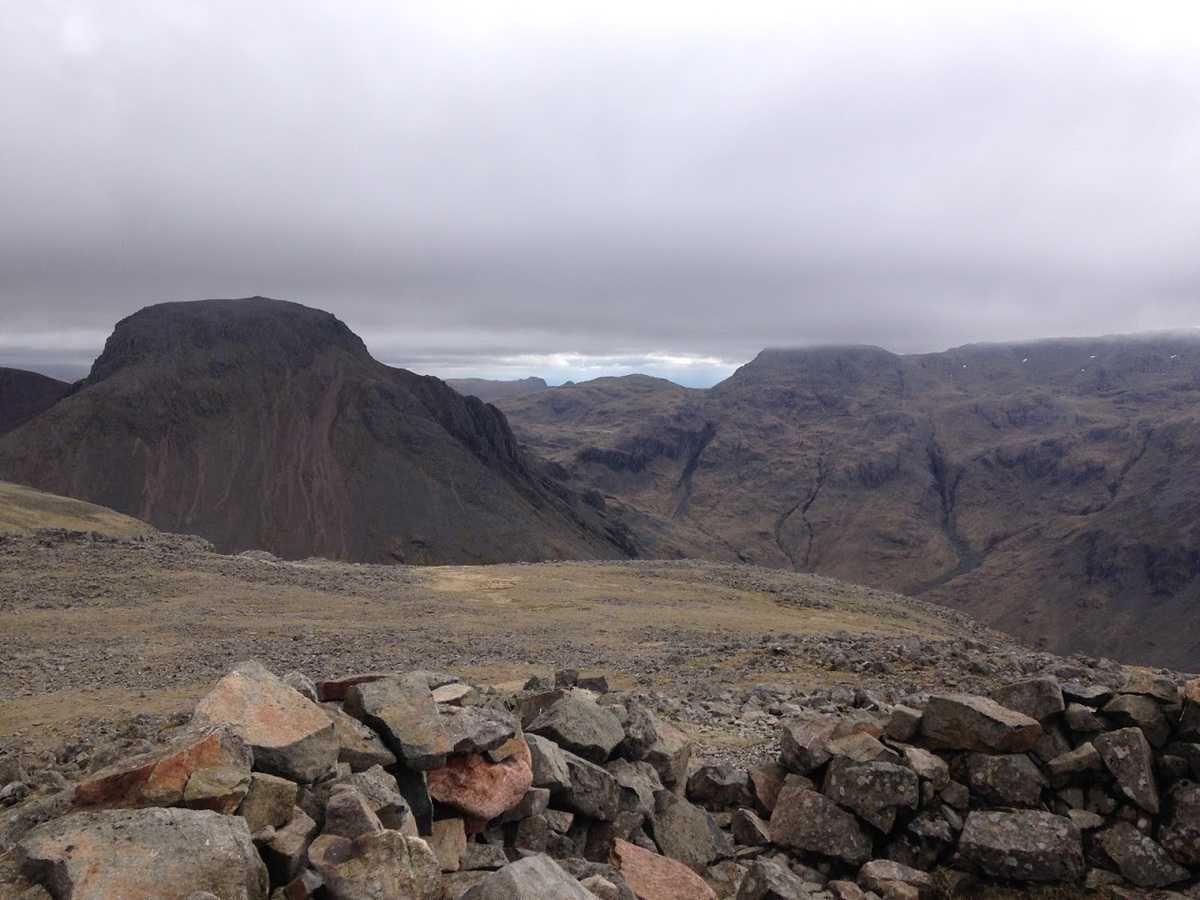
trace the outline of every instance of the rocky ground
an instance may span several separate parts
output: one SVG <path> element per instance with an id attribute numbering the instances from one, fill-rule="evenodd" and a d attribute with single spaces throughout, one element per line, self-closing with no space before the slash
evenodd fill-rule
<path id="1" fill-rule="evenodd" d="M 711 759 L 750 760 L 774 754 L 778 721 L 798 709 L 872 709 L 889 702 L 917 702 L 931 690 L 983 691 L 1020 677 L 1045 674 L 1115 683 L 1122 669 L 1107 660 L 1057 657 L 1029 650 L 942 607 L 821 578 L 736 565 L 694 562 L 619 562 L 423 568 L 340 564 L 327 561 L 282 562 L 264 553 L 220 555 L 196 538 L 153 534 L 126 540 L 44 530 L 36 535 L 0 535 L 0 617 L 0 750 L 63 764 L 105 736 L 120 733 L 139 717 L 180 715 L 232 662 L 251 656 L 280 671 L 297 669 L 319 679 L 359 670 L 442 669 L 491 685 L 570 666 L 605 670 L 619 686 L 643 693 L 661 714 L 681 724 Z"/>

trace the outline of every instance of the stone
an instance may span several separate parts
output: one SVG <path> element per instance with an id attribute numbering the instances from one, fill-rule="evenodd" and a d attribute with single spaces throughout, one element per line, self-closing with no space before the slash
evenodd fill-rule
<path id="1" fill-rule="evenodd" d="M 973 811 L 968 814 L 959 842 L 959 857 L 988 876 L 1024 882 L 1064 881 L 1075 882 L 1082 878 L 1085 870 L 1081 835 L 1078 829 L 1069 819 L 1041 811 L 1022 810 L 1009 812 L 993 811 Z"/>
<path id="2" fill-rule="evenodd" d="M 933 880 L 929 873 L 910 867 L 888 859 L 876 859 L 863 864 L 858 873 L 857 882 L 864 889 L 874 891 L 884 897 L 893 896 L 898 885 L 906 885 L 914 888 L 919 895 L 931 895 L 933 888 Z"/>
<path id="3" fill-rule="evenodd" d="M 621 894 L 617 886 L 600 875 L 596 874 L 580 880 L 579 884 L 593 896 L 605 900 L 620 900 Z"/>
<path id="4" fill-rule="evenodd" d="M 1180 688 L 1173 678 L 1156 674 L 1147 671 L 1125 670 L 1125 679 L 1120 689 L 1120 693 L 1141 695 L 1152 698 L 1165 704 L 1177 704 L 1180 700 Z"/>
<path id="5" fill-rule="evenodd" d="M 531 754 L 526 744 L 521 752 L 499 763 L 491 763 L 480 754 L 474 753 L 451 756 L 444 766 L 430 770 L 427 774 L 428 789 L 431 798 L 473 817 L 485 820 L 494 819 L 520 802 L 532 785 Z"/>
<path id="6" fill-rule="evenodd" d="M 856 866 L 872 858 L 872 842 L 854 815 L 843 810 L 827 797 L 801 786 L 786 786 L 780 794 L 769 824 L 772 843 L 782 846 L 838 858 Z"/>
<path id="7" fill-rule="evenodd" d="M 1116 780 L 1118 788 L 1123 795 L 1151 814 L 1158 814 L 1160 806 L 1159 794 L 1154 771 L 1153 754 L 1143 731 L 1135 727 L 1129 727 L 1100 734 L 1092 741 L 1104 764 Z"/>
<path id="8" fill-rule="evenodd" d="M 432 823 L 433 804 L 428 792 L 427 778 L 425 772 L 397 767 L 394 779 L 398 791 L 408 808 L 411 819 L 421 834 L 428 834 Z M 387 819 L 382 813 L 381 817 L 388 826 Z M 390 825 L 391 829 L 398 826 Z"/>
<path id="9" fill-rule="evenodd" d="M 316 688 L 313 682 L 308 677 L 298 670 L 293 670 L 286 673 L 282 678 L 283 682 L 295 690 L 307 699 L 313 702 L 317 702 L 318 698 Z"/>
<path id="10" fill-rule="evenodd" d="M 884 745 L 872 734 L 862 731 L 855 731 L 848 734 L 834 737 L 828 743 L 828 748 L 831 758 L 860 763 L 876 762 L 898 763 L 901 759 L 897 753 Z"/>
<path id="11" fill-rule="evenodd" d="M 835 719 L 824 717 L 795 720 L 783 724 L 781 732 L 781 747 L 780 762 L 788 770 L 797 774 L 806 775 L 828 762 L 832 755 L 828 746 L 839 723 Z"/>
<path id="12" fill-rule="evenodd" d="M 355 685 L 369 683 L 391 677 L 397 677 L 402 673 L 390 672 L 370 672 L 368 673 L 359 673 L 341 678 L 321 681 L 316 682 L 318 698 L 320 702 L 335 701 L 340 702 L 344 701 L 350 688 Z"/>
<path id="13" fill-rule="evenodd" d="M 620 839 L 615 839 L 610 862 L 619 872 L 640 900 L 715 900 L 716 894 L 696 872 L 681 862 L 663 855 L 657 854 Z"/>
<path id="14" fill-rule="evenodd" d="M 1065 705 L 1063 694 L 1058 682 L 1052 677 L 1039 677 L 1006 685 L 992 692 L 991 698 L 1005 708 L 1016 711 L 1040 722 L 1064 711 Z"/>
<path id="15" fill-rule="evenodd" d="M 207 891 L 220 897 L 266 900 L 269 886 L 267 871 L 255 848 L 244 819 L 208 811 L 180 809 L 147 808 L 79 811 L 34 828 L 18 843 L 17 858 L 26 877 L 46 885 L 56 898 L 162 898 L 166 900 L 183 900 L 194 893 Z"/>
<path id="16" fill-rule="evenodd" d="M 1029 751 L 1041 735 L 1041 726 L 1037 721 L 1021 713 L 1007 709 L 989 698 L 963 694 L 932 696 L 925 708 L 921 722 L 921 734 L 932 744 L 949 749 L 973 750 L 1004 753 L 1019 753 Z"/>
<path id="17" fill-rule="evenodd" d="M 325 890 L 332 900 L 383 900 L 393 898 L 408 900 L 444 900 L 446 894 L 437 857 L 423 839 L 404 835 L 394 829 L 363 834 L 354 839 L 333 835 L 323 835 L 314 841 L 309 852 L 310 861 L 325 881 Z"/>
<path id="18" fill-rule="evenodd" d="M 690 761 L 693 750 L 693 745 L 683 732 L 669 723 L 659 722 L 657 726 L 657 740 L 646 750 L 644 759 L 656 768 L 663 783 L 667 788 L 682 791 L 685 785 Z"/>
<path id="19" fill-rule="evenodd" d="M 326 805 L 322 834 L 337 835 L 352 839 L 364 834 L 384 830 L 384 825 L 367 800 L 357 788 L 347 784 L 340 784 L 334 788 Z"/>
<path id="20" fill-rule="evenodd" d="M 1092 707 L 1100 707 L 1113 696 L 1113 691 L 1104 685 L 1077 681 L 1066 681 L 1059 684 L 1067 704 L 1076 703 Z"/>
<path id="21" fill-rule="evenodd" d="M 246 743 L 229 728 L 212 728 L 189 732 L 160 748 L 127 758 L 87 776 L 74 788 L 73 803 L 79 808 L 96 807 L 182 806 L 187 783 L 195 774 L 214 769 L 233 769 L 249 778 L 253 756 Z"/>
<path id="22" fill-rule="evenodd" d="M 280 828 L 287 824 L 297 803 L 299 786 L 294 782 L 266 773 L 255 772 L 251 777 L 249 789 L 238 810 L 238 814 L 245 818 L 250 832 L 254 835 L 268 827 Z"/>
<path id="23" fill-rule="evenodd" d="M 885 762 L 852 763 L 839 758 L 831 761 L 825 780 L 824 795 L 840 806 L 852 811 L 884 833 L 889 833 L 893 828 L 898 808 L 916 809 L 919 796 L 919 782 L 916 773 L 905 767 Z"/>
<path id="24" fill-rule="evenodd" d="M 460 683 L 451 683 L 434 688 L 431 692 L 436 703 L 443 704 L 462 705 L 464 701 L 476 694 L 476 689 L 466 684 Z"/>
<path id="25" fill-rule="evenodd" d="M 919 778 L 930 783 L 935 790 L 940 791 L 950 783 L 950 774 L 948 764 L 935 754 L 922 748 L 911 746 L 903 746 L 902 751 L 904 764 L 914 771 Z"/>
<path id="26" fill-rule="evenodd" d="M 1185 685 L 1183 691 L 1184 702 L 1180 719 L 1176 727 L 1177 737 L 1183 741 L 1200 741 L 1200 678 L 1189 680 Z"/>
<path id="27" fill-rule="evenodd" d="M 464 900 L 544 900 L 594 900 L 593 896 L 571 875 L 552 859 L 544 854 L 537 854 L 506 865 L 491 874 L 463 895 Z"/>
<path id="28" fill-rule="evenodd" d="M 457 817 L 435 820 L 432 824 L 431 834 L 427 841 L 437 857 L 442 872 L 454 872 L 461 869 L 467 845 L 467 838 L 463 820 Z"/>
<path id="29" fill-rule="evenodd" d="M 836 880 L 828 882 L 828 891 L 838 900 L 879 900 L 878 895 L 865 891 L 854 882 L 842 880 Z"/>
<path id="30" fill-rule="evenodd" d="M 612 821 L 620 810 L 621 787 L 615 777 L 605 769 L 564 750 L 562 755 L 569 772 L 569 787 L 557 795 L 557 804 L 572 812 L 604 821 Z"/>
<path id="31" fill-rule="evenodd" d="M 525 737 L 531 756 L 531 763 L 534 786 L 549 789 L 554 794 L 570 787 L 570 775 L 563 751 L 552 740 L 528 733 Z"/>
<path id="32" fill-rule="evenodd" d="M 914 708 L 902 705 L 898 705 L 893 708 L 884 732 L 890 739 L 903 743 L 911 741 L 918 733 L 922 712 Z"/>
<path id="33" fill-rule="evenodd" d="M 1048 786 L 1046 780 L 1039 769 L 1026 754 L 993 755 L 978 753 L 967 754 L 968 786 L 972 792 L 989 804 L 1015 806 L 1037 806 L 1040 802 L 1042 790 Z"/>
<path id="34" fill-rule="evenodd" d="M 540 712 L 526 730 L 551 740 L 562 748 L 584 759 L 597 764 L 605 762 L 615 747 L 625 739 L 625 733 L 620 721 L 613 713 L 577 692 L 570 692 Z"/>
<path id="35" fill-rule="evenodd" d="M 1096 830 L 1104 826 L 1105 820 L 1098 814 L 1081 809 L 1073 808 L 1067 811 L 1067 817 L 1083 832 Z"/>
<path id="36" fill-rule="evenodd" d="M 347 690 L 344 708 L 346 712 L 368 725 L 381 735 L 389 748 L 409 768 L 421 770 L 435 769 L 444 765 L 451 748 L 451 741 L 427 682 L 418 672 L 351 685 Z"/>
<path id="37" fill-rule="evenodd" d="M 478 706 L 464 707 L 448 707 L 441 712 L 443 726 L 449 734 L 451 753 L 484 753 L 498 748 L 516 737 L 519 727 L 515 718 L 508 712 Z"/>
<path id="38" fill-rule="evenodd" d="M 286 825 L 277 829 L 261 847 L 262 856 L 267 865 L 273 883 L 286 883 L 295 878 L 304 868 L 308 846 L 318 831 L 317 823 L 297 806 L 292 812 Z"/>
<path id="39" fill-rule="evenodd" d="M 1150 744 L 1157 748 L 1164 746 L 1170 737 L 1171 727 L 1159 703 L 1148 696 L 1136 694 L 1119 694 L 1102 708 L 1102 713 L 1116 725 L 1122 727 L 1136 727 L 1142 730 Z"/>
<path id="40" fill-rule="evenodd" d="M 769 817 L 774 808 L 779 793 L 783 786 L 788 773 L 786 769 L 777 763 L 770 763 L 753 768 L 748 772 L 757 811 L 762 815 Z"/>
<path id="41" fill-rule="evenodd" d="M 615 759 L 606 765 L 606 769 L 617 781 L 621 789 L 619 803 L 619 809 L 623 812 L 636 814 L 641 817 L 653 814 L 656 804 L 655 795 L 664 789 L 656 770 L 647 763 Z"/>
<path id="42" fill-rule="evenodd" d="M 1186 879 L 1190 876 L 1187 869 L 1173 860 L 1162 846 L 1127 822 L 1119 821 L 1096 835 L 1096 843 L 1117 866 L 1125 878 L 1139 887 L 1164 887 Z"/>
<path id="43" fill-rule="evenodd" d="M 508 810 L 497 819 L 497 823 L 505 823 L 540 815 L 548 808 L 550 797 L 549 789 L 531 787 L 516 805 Z"/>
<path id="44" fill-rule="evenodd" d="M 705 877 L 705 881 L 715 893 L 720 900 L 734 900 L 742 882 L 748 870 L 747 866 L 732 860 L 726 860 L 709 867 Z"/>
<path id="45" fill-rule="evenodd" d="M 635 698 L 630 698 L 623 706 L 624 715 L 619 717 L 626 736 L 616 750 L 617 755 L 635 761 L 643 760 L 652 747 L 659 742 L 659 729 L 658 722 L 652 711 Z"/>
<path id="46" fill-rule="evenodd" d="M 733 855 L 734 848 L 730 837 L 720 829 L 710 813 L 671 792 L 663 790 L 656 797 L 656 809 L 650 821 L 651 835 L 662 854 L 683 863 L 701 875 L 711 863 Z"/>
<path id="47" fill-rule="evenodd" d="M 228 766 L 203 768 L 193 772 L 189 778 L 184 790 L 184 806 L 195 809 L 208 809 L 226 815 L 231 815 L 236 811 L 246 794 L 250 784 L 250 773 L 241 767 Z"/>
<path id="48" fill-rule="evenodd" d="M 332 722 L 319 706 L 304 697 L 256 661 L 238 663 L 197 705 L 192 722 L 202 726 L 228 725 L 253 748 L 254 769 L 301 782 L 314 782 L 332 770 L 337 762 L 338 746 Z"/>
<path id="49" fill-rule="evenodd" d="M 1065 711 L 1064 720 L 1069 729 L 1078 733 L 1095 733 L 1107 730 L 1112 726 L 1092 708 L 1078 703 L 1070 703 Z"/>
<path id="50" fill-rule="evenodd" d="M 750 865 L 736 895 L 736 900 L 795 900 L 812 896 L 820 888 L 805 881 L 781 863 L 767 859 L 758 859 Z"/>
<path id="51" fill-rule="evenodd" d="M 744 769 L 726 765 L 711 765 L 698 768 L 688 779 L 686 789 L 687 798 L 713 811 L 735 806 L 743 806 L 753 803 L 748 772 Z"/>
<path id="52" fill-rule="evenodd" d="M 580 676 L 576 682 L 576 686 L 582 689 L 591 691 L 598 694 L 605 694 L 610 691 L 610 687 L 606 675 L 602 674 L 587 676 Z"/>
<path id="53" fill-rule="evenodd" d="M 746 846 L 764 846 L 770 843 L 770 835 L 769 826 L 750 809 L 739 809 L 734 813 L 731 824 L 731 831 L 737 843 Z"/>
<path id="54" fill-rule="evenodd" d="M 1177 862 L 1193 867 L 1200 867 L 1200 784 L 1189 782 L 1178 782 L 1167 793 L 1166 814 L 1159 832 L 1159 839 L 1162 845 Z"/>
<path id="55" fill-rule="evenodd" d="M 374 730 L 343 711 L 340 705 L 335 703 L 325 703 L 320 706 L 334 724 L 335 737 L 338 743 L 338 761 L 348 764 L 353 771 L 363 771 L 377 765 L 386 768 L 393 766 L 397 763 L 396 757 Z"/>
<path id="56" fill-rule="evenodd" d="M 1042 734 L 1030 752 L 1035 761 L 1043 764 L 1056 757 L 1072 749 L 1072 744 L 1067 732 L 1056 720 L 1050 720 L 1042 723 Z"/>
<path id="57" fill-rule="evenodd" d="M 1052 779 L 1065 781 L 1072 776 L 1092 771 L 1100 771 L 1105 768 L 1099 753 L 1092 742 L 1085 742 L 1078 747 L 1050 760 L 1046 766 L 1048 772 Z"/>

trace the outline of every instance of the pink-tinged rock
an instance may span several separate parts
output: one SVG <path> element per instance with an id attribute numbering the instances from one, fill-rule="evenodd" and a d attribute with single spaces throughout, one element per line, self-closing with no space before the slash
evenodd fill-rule
<path id="1" fill-rule="evenodd" d="M 248 785 L 251 766 L 251 751 L 240 737 L 227 728 L 215 728 L 190 732 L 161 748 L 122 760 L 85 778 L 75 789 L 74 802 L 75 807 L 97 807 L 110 808 L 183 805 L 188 781 L 211 770 L 242 773 Z M 234 807 L 238 806 L 230 795 Z"/>
<path id="2" fill-rule="evenodd" d="M 702 878 L 682 863 L 620 839 L 615 839 L 610 862 L 620 873 L 640 900 L 716 900 L 716 894 Z"/>
<path id="3" fill-rule="evenodd" d="M 47 885 L 54 897 L 93 900 L 108 898 L 124 900 L 183 900 L 202 892 L 231 900 L 266 900 L 268 888 L 268 873 L 253 844 L 244 818 L 207 811 L 150 808 L 78 812 L 35 828 L 18 845 L 18 859 L 27 878 Z"/>
<path id="4" fill-rule="evenodd" d="M 465 754 L 452 756 L 444 767 L 428 771 L 428 792 L 433 799 L 453 807 L 474 818 L 492 820 L 518 804 L 532 785 L 531 755 L 527 745 L 522 741 L 515 754 L 498 763 L 491 763 L 481 754 Z"/>
<path id="5" fill-rule="evenodd" d="M 339 747 L 333 723 L 323 710 L 255 661 L 239 663 L 197 705 L 192 721 L 202 725 L 228 725 L 253 747 L 255 769 L 300 782 L 314 782 L 331 770 L 337 762 Z"/>

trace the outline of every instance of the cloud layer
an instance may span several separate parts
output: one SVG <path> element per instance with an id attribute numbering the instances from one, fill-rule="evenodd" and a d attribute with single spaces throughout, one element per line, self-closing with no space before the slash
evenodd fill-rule
<path id="1" fill-rule="evenodd" d="M 638 369 L 705 384 L 768 345 L 837 342 L 876 343 L 903 352 L 968 342 L 1199 325 L 1200 242 L 1200 20 L 1183 4 L 894 4 L 652 3 L 250 3 L 162 4 L 142 0 L 18 3 L 0 22 L 0 208 L 0 361 L 91 356 L 116 319 L 157 300 L 266 294 L 322 306 L 350 322 L 380 359 L 443 375 L 543 375 L 551 380 Z"/>

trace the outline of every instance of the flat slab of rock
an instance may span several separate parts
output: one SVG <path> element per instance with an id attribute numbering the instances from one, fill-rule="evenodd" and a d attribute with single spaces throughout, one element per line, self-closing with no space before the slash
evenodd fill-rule
<path id="1" fill-rule="evenodd" d="M 347 689 L 344 707 L 346 712 L 364 722 L 380 734 L 389 747 L 406 766 L 415 769 L 433 769 L 445 764 L 447 755 L 452 749 L 450 737 L 428 685 L 428 680 L 418 672 L 353 684 Z"/>
<path id="2" fill-rule="evenodd" d="M 606 761 L 614 749 L 626 736 L 619 718 L 607 709 L 576 692 L 570 692 L 540 712 L 526 730 L 551 740 L 564 749 L 598 765 Z"/>
<path id="3" fill-rule="evenodd" d="M 780 761 L 785 768 L 795 773 L 805 775 L 828 762 L 832 755 L 829 749 L 829 744 L 838 726 L 837 720 L 826 717 L 788 721 L 783 724 L 781 734 L 781 750 Z"/>
<path id="4" fill-rule="evenodd" d="M 530 751 L 522 740 L 519 752 L 498 763 L 492 763 L 480 754 L 457 754 L 449 758 L 445 766 L 427 771 L 427 782 L 429 794 L 434 800 L 453 807 L 469 816 L 484 820 L 491 820 L 517 805 L 529 790 L 533 780 Z"/>
<path id="5" fill-rule="evenodd" d="M 249 784 L 252 756 L 247 743 L 229 728 L 218 727 L 197 730 L 150 752 L 127 758 L 88 776 L 75 787 L 74 804 L 80 807 L 132 807 L 158 805 L 165 806 L 183 805 L 187 784 L 192 777 L 205 771 L 230 770 L 241 773 Z"/>
<path id="6" fill-rule="evenodd" d="M 1172 787 L 1168 795 L 1166 816 L 1159 834 L 1160 841 L 1176 861 L 1189 866 L 1200 867 L 1200 784 L 1182 781 Z"/>
<path id="7" fill-rule="evenodd" d="M 517 736 L 518 724 L 515 718 L 509 713 L 484 707 L 448 707 L 442 711 L 442 723 L 450 737 L 451 753 L 483 753 L 500 747 Z"/>
<path id="8" fill-rule="evenodd" d="M 1135 726 L 1099 734 L 1092 742 L 1104 764 L 1116 780 L 1120 792 L 1140 807 L 1153 815 L 1159 813 L 1160 801 L 1154 769 L 1153 753 L 1143 731 Z"/>
<path id="9" fill-rule="evenodd" d="M 1083 877 L 1085 869 L 1081 833 L 1071 820 L 1042 811 L 1023 810 L 1010 812 L 992 811 L 976 811 L 969 814 L 960 837 L 959 853 L 963 861 L 989 876 L 1025 882 L 1078 881 Z"/>
<path id="10" fill-rule="evenodd" d="M 787 785 L 780 793 L 769 823 L 771 841 L 778 845 L 839 858 L 856 866 L 866 862 L 872 857 L 872 841 L 855 816 L 839 807 L 831 800 L 819 793 L 799 785 Z"/>
<path id="11" fill-rule="evenodd" d="M 333 724 L 319 706 L 307 699 L 257 662 L 247 661 L 236 665 L 196 706 L 193 721 L 200 725 L 228 725 L 254 749 L 254 768 L 300 782 L 313 782 L 332 770 L 338 758 L 338 745 Z"/>
<path id="12" fill-rule="evenodd" d="M 1064 711 L 1065 705 L 1063 694 L 1059 684 L 1055 679 L 1048 677 L 1040 677 L 1006 685 L 992 692 L 991 698 L 1004 707 L 1024 714 L 1040 722 Z"/>
<path id="13" fill-rule="evenodd" d="M 974 750 L 1003 753 L 1022 753 L 1031 749 L 1041 735 L 1041 726 L 1036 720 L 1022 713 L 1004 707 L 989 698 L 964 694 L 932 696 L 924 709 L 920 725 L 920 732 L 930 743 L 949 749 Z"/>
<path id="14" fill-rule="evenodd" d="M 536 735 L 528 734 L 525 738 L 530 751 L 534 786 L 550 789 L 554 794 L 570 787 L 570 774 L 564 752 L 553 741 Z"/>
<path id="15" fill-rule="evenodd" d="M 716 894 L 699 875 L 682 863 L 617 838 L 614 845 L 610 862 L 621 874 L 640 900 L 716 900 Z"/>
<path id="16" fill-rule="evenodd" d="M 208 811 L 151 808 L 131 810 L 84 811 L 45 824 L 28 833 L 17 847 L 22 870 L 30 880 L 47 885 L 57 900 L 116 898 L 126 900 L 186 900 L 194 893 L 205 892 L 231 900 L 267 900 L 268 873 L 254 846 L 244 819 Z"/>
<path id="17" fill-rule="evenodd" d="M 555 795 L 558 799 L 555 805 L 580 814 L 605 821 L 613 820 L 619 811 L 621 788 L 615 777 L 605 769 L 566 751 L 561 753 L 569 774 L 569 787 Z"/>
<path id="18" fill-rule="evenodd" d="M 684 799 L 664 790 L 656 796 L 656 812 L 650 822 L 655 842 L 664 855 L 679 861 L 698 873 L 703 873 L 708 865 L 720 859 L 732 856 L 734 849 L 732 840 L 718 825 L 710 813 Z"/>
<path id="19" fill-rule="evenodd" d="M 993 805 L 1034 807 L 1038 805 L 1044 788 L 1048 786 L 1047 781 L 1035 763 L 1026 754 L 994 754 L 972 753 L 967 755 L 968 785 L 972 793 Z"/>
<path id="20" fill-rule="evenodd" d="M 595 900 L 594 896 L 550 857 L 538 854 L 507 865 L 489 875 L 478 884 L 462 895 L 464 900 Z"/>
<path id="21" fill-rule="evenodd" d="M 1163 847 L 1129 823 L 1121 821 L 1096 834 L 1096 841 L 1105 854 L 1115 862 L 1125 878 L 1139 887 L 1157 888 L 1177 883 L 1190 877 L 1188 870 L 1173 860 Z"/>
<path id="22" fill-rule="evenodd" d="M 818 884 L 807 882 L 790 869 L 774 860 L 760 859 L 751 864 L 740 885 L 736 896 L 737 900 L 779 900 L 783 898 L 799 900 L 815 896 L 827 896 Z"/>

